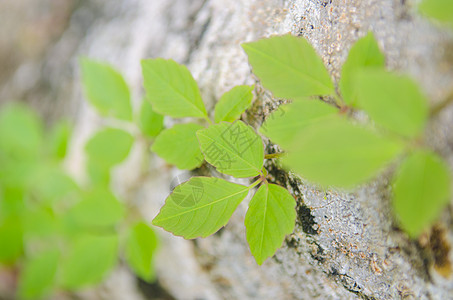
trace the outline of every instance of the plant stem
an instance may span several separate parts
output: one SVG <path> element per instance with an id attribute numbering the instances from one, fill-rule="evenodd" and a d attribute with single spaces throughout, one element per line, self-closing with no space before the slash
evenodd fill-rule
<path id="1" fill-rule="evenodd" d="M 447 96 L 444 100 L 439 103 L 431 108 L 430 115 L 431 117 L 435 117 L 436 116 L 443 110 L 453 103 L 453 89 Z"/>
<path id="2" fill-rule="evenodd" d="M 284 152 L 280 152 L 278 153 L 266 154 L 264 158 L 267 159 L 279 158 L 280 157 L 284 155 L 285 154 L 287 153 Z"/>
<path id="3" fill-rule="evenodd" d="M 212 125 L 213 124 L 209 117 L 207 116 L 204 117 L 204 119 L 209 123 L 207 124 Z"/>
<path id="4" fill-rule="evenodd" d="M 248 190 L 249 190 L 256 186 L 260 183 L 262 182 L 261 178 L 260 178 L 254 182 L 249 186 L 248 185 Z"/>

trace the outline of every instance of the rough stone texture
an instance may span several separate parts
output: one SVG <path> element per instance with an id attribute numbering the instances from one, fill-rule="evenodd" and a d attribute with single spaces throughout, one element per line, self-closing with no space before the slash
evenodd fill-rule
<path id="1" fill-rule="evenodd" d="M 211 109 L 220 95 L 234 85 L 255 82 L 240 44 L 273 34 L 291 33 L 306 37 L 322 57 L 334 79 L 338 80 L 342 65 L 353 42 L 370 30 L 374 32 L 386 56 L 388 68 L 410 73 L 421 85 L 434 105 L 450 93 L 453 80 L 453 34 L 438 28 L 416 15 L 416 1 L 376 0 L 160 0 L 78 1 L 64 31 L 42 56 L 42 60 L 32 66 L 22 63 L 1 90 L 2 99 L 7 95 L 34 97 L 21 87 L 29 72 L 41 78 L 38 83 L 46 92 L 46 103 L 64 103 L 63 111 L 76 121 L 76 130 L 68 166 L 83 181 L 83 142 L 100 126 L 111 121 L 101 120 L 84 101 L 80 87 L 77 57 L 83 55 L 108 61 L 121 70 L 132 88 L 136 106 L 143 93 L 141 87 L 140 59 L 152 57 L 172 58 L 188 65 L 198 82 L 207 107 Z M 248 201 L 241 204 L 226 228 L 209 238 L 187 241 L 161 231 L 162 247 L 157 262 L 159 283 L 170 295 L 158 294 L 161 298 L 197 299 L 453 299 L 453 281 L 440 276 L 433 268 L 435 257 L 426 240 L 410 241 L 397 227 L 392 214 L 388 181 L 390 173 L 352 193 L 336 191 L 322 191 L 305 184 L 270 161 L 266 164 L 274 181 L 288 188 L 298 200 L 298 220 L 294 231 L 274 257 L 258 268 L 247 248 L 243 223 Z M 169 192 L 170 182 L 183 172 L 166 166 L 161 160 L 152 156 L 148 172 L 138 173 L 146 145 L 137 143 L 129 160 L 115 171 L 114 189 L 149 220 L 156 214 Z M 102 286 L 84 291 L 75 296 L 84 299 L 144 299 L 146 295 L 159 292 L 157 288 L 137 284 L 125 267 L 121 266 Z M 450 106 L 429 124 L 427 139 L 430 145 L 437 150 L 453 165 L 453 110 Z M 244 118 L 257 128 L 271 111 L 276 109 L 278 102 L 258 85 L 254 106 Z M 453 220 L 451 204 L 443 213 L 439 226 L 446 229 L 448 244 L 453 242 Z M 56 298 L 73 298 L 74 295 L 57 294 Z M 45 114 L 51 115 L 55 108 L 50 105 Z M 276 147 L 269 145 L 267 151 L 275 151 Z"/>

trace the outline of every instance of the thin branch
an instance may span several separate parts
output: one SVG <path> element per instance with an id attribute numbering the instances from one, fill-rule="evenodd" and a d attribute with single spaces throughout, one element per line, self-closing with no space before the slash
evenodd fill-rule
<path id="1" fill-rule="evenodd" d="M 439 103 L 431 108 L 430 115 L 431 117 L 435 117 L 443 110 L 453 103 L 453 89 L 447 96 L 444 100 Z"/>

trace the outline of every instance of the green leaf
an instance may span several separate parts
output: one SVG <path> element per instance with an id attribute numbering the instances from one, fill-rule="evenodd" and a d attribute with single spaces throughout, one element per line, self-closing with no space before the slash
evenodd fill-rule
<path id="1" fill-rule="evenodd" d="M 106 188 L 98 188 L 86 193 L 81 201 L 74 206 L 70 211 L 70 215 L 77 224 L 89 227 L 102 227 L 113 226 L 121 220 L 124 214 L 124 209 L 123 204 L 119 202 L 117 198 Z"/>
<path id="2" fill-rule="evenodd" d="M 311 126 L 318 122 L 322 122 L 327 118 L 339 112 L 338 109 L 319 100 L 300 99 L 290 104 L 281 106 L 274 112 L 270 115 L 260 129 L 260 132 L 285 149 L 291 145 L 298 133 L 306 128 L 306 127 Z"/>
<path id="3" fill-rule="evenodd" d="M 15 159 L 22 160 L 31 158 L 36 159 L 40 153 L 43 136 L 43 126 L 41 121 L 33 111 L 24 105 L 17 103 L 9 103 L 2 106 L 0 112 L 0 158 L 2 152 L 9 157 Z"/>
<path id="4" fill-rule="evenodd" d="M 293 99 L 306 96 L 319 95 L 326 95 L 334 93 L 334 86 L 326 69 L 322 61 L 308 41 L 303 38 L 298 38 L 288 34 L 281 36 L 277 36 L 249 43 L 241 44 L 247 54 L 254 73 L 259 77 L 264 87 L 268 89 L 273 93 L 275 97 Z"/>
<path id="5" fill-rule="evenodd" d="M 306 179 L 324 186 L 333 186 L 351 188 L 372 178 L 403 150 L 402 144 L 391 139 L 382 137 L 369 129 L 354 125 L 348 121 L 337 117 L 306 129 L 297 136 L 294 143 L 290 148 L 290 152 L 284 159 L 284 164 L 297 172 Z"/>
<path id="6" fill-rule="evenodd" d="M 151 150 L 167 161 L 166 162 L 174 165 L 180 169 L 188 169 L 190 170 L 200 166 L 203 162 L 203 158 L 197 138 L 196 132 L 204 127 L 200 125 L 192 123 L 188 123 L 184 124 L 177 124 L 171 128 L 163 131 L 161 133 L 156 139 L 151 148 Z"/>
<path id="7" fill-rule="evenodd" d="M 43 206 L 33 206 L 30 204 L 27 205 L 25 213 L 22 217 L 24 230 L 24 234 L 26 241 L 31 237 L 40 237 L 38 238 L 48 237 L 57 233 L 59 229 L 57 219 L 54 213 L 50 208 Z"/>
<path id="8" fill-rule="evenodd" d="M 97 164 L 102 165 L 109 168 L 125 160 L 129 153 L 134 140 L 133 136 L 127 132 L 116 128 L 106 128 L 100 131 L 99 131 L 89 140 L 85 146 L 85 150 L 88 156 L 88 159 L 96 161 Z"/>
<path id="9" fill-rule="evenodd" d="M 401 225 L 412 237 L 416 237 L 434 221 L 449 202 L 450 200 L 450 187 L 451 177 L 448 169 L 444 161 L 434 153 L 427 151 L 419 150 L 408 157 L 399 168 L 394 179 L 393 188 L 393 205 Z"/>
<path id="10" fill-rule="evenodd" d="M 385 67 L 385 57 L 381 52 L 372 32 L 369 32 L 366 36 L 360 39 L 354 44 L 349 52 L 348 57 L 342 68 L 341 77 L 339 85 L 344 102 L 349 105 L 355 105 L 357 101 L 357 96 L 354 88 L 355 86 L 353 82 L 358 71 L 367 68 L 373 67 L 377 68 L 381 67 Z"/>
<path id="11" fill-rule="evenodd" d="M 22 253 L 23 248 L 23 244 L 22 225 L 18 217 L 11 216 L 0 221 L 0 262 L 7 263 L 13 263 Z"/>
<path id="12" fill-rule="evenodd" d="M 418 7 L 420 12 L 428 17 L 433 18 L 441 22 L 444 22 L 452 26 L 453 26 L 453 2 L 450 0 L 423 0 Z"/>
<path id="13" fill-rule="evenodd" d="M 242 113 L 249 107 L 253 98 L 252 92 L 255 86 L 249 86 L 243 85 L 241 86 L 237 86 L 222 95 L 215 107 L 215 122 L 218 123 L 222 121 L 232 122 L 239 118 Z"/>
<path id="14" fill-rule="evenodd" d="M 86 95 L 90 103 L 97 109 L 99 113 L 105 116 L 111 116 L 128 121 L 132 119 L 132 109 L 130 101 L 130 91 L 122 75 L 109 65 L 88 59 L 82 59 L 81 62 L 82 76 L 82 80 Z"/>
<path id="15" fill-rule="evenodd" d="M 63 159 L 66 155 L 68 147 L 69 140 L 72 132 L 72 127 L 68 121 L 61 121 L 56 123 L 52 129 L 48 138 L 48 149 L 50 155 L 54 158 L 59 159 Z"/>
<path id="16" fill-rule="evenodd" d="M 163 128 L 163 116 L 155 112 L 152 108 L 151 104 L 145 99 L 144 99 L 141 106 L 140 113 L 139 122 L 139 126 L 143 134 L 150 137 L 156 137 L 160 133 Z"/>
<path id="17" fill-rule="evenodd" d="M 263 164 L 264 156 L 264 147 L 261 139 L 250 126 L 241 121 L 237 121 L 233 123 L 223 122 L 219 124 L 213 125 L 206 129 L 198 130 L 197 135 L 201 149 L 207 162 L 216 167 L 219 172 L 237 177 L 251 177 L 259 175 Z"/>
<path id="18" fill-rule="evenodd" d="M 207 118 L 207 113 L 201 97 L 200 92 L 196 82 L 186 67 L 177 63 L 172 60 L 166 60 L 160 58 L 152 59 L 142 60 L 142 69 L 144 80 L 144 85 L 146 92 L 146 97 L 151 103 L 154 110 L 161 114 L 177 118 L 184 117 L 192 117 Z"/>
<path id="19" fill-rule="evenodd" d="M 117 236 L 113 235 L 105 236 L 96 236 L 84 235 L 75 240 L 67 256 L 62 263 L 62 286 L 69 289 L 76 289 L 91 284 L 95 284 L 103 280 L 107 274 L 114 267 L 116 263 L 118 249 L 118 241 Z"/>
<path id="20" fill-rule="evenodd" d="M 20 275 L 19 284 L 19 293 L 21 298 L 32 299 L 38 299 L 49 294 L 54 284 L 58 263 L 59 255 L 59 251 L 55 249 L 51 249 L 37 255 L 26 261 L 26 263 Z"/>
<path id="21" fill-rule="evenodd" d="M 408 137 L 414 137 L 422 133 L 427 119 L 428 113 L 427 100 L 416 83 L 410 78 L 406 76 L 399 76 L 385 71 L 369 70 L 360 73 L 360 76 L 356 79 L 359 106 L 364 109 L 375 122 L 388 130 L 402 135 Z"/>
<path id="22" fill-rule="evenodd" d="M 152 229 L 145 222 L 139 222 L 131 228 L 126 246 L 126 258 L 129 265 L 139 277 L 148 282 L 154 281 L 155 275 L 153 264 L 153 259 L 154 253 L 158 246 L 158 240 L 157 236 Z"/>
<path id="23" fill-rule="evenodd" d="M 172 194 L 167 198 L 165 203 L 160 212 L 153 221 L 152 224 L 160 227 L 176 235 L 189 239 L 200 237 L 206 237 L 214 233 L 226 224 L 236 208 L 239 204 L 248 194 L 248 187 L 237 184 L 231 183 L 222 179 L 206 177 L 192 177 L 190 180 L 176 187 Z"/>
<path id="24" fill-rule="evenodd" d="M 251 252 L 260 266 L 266 258 L 273 256 L 277 249 L 280 248 L 286 235 L 292 233 L 295 225 L 296 214 L 295 209 L 296 202 L 292 195 L 286 189 L 274 184 L 265 184 L 260 187 L 250 202 L 248 211 L 245 218 L 246 234 L 247 239 Z"/>

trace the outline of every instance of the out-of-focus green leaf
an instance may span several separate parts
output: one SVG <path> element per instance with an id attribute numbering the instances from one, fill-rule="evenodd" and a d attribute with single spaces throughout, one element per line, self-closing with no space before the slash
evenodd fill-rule
<path id="1" fill-rule="evenodd" d="M 55 280 L 59 256 L 59 251 L 55 249 L 51 249 L 41 253 L 27 260 L 22 271 L 21 271 L 19 283 L 19 295 L 25 299 L 39 299 L 49 294 L 54 284 Z"/>
<path id="2" fill-rule="evenodd" d="M 151 104 L 145 99 L 144 99 L 141 106 L 140 110 L 139 123 L 140 128 L 143 134 L 150 137 L 156 137 L 160 133 L 163 128 L 163 119 L 164 117 L 153 110 Z"/>
<path id="3" fill-rule="evenodd" d="M 232 122 L 238 119 L 243 112 L 249 107 L 253 98 L 252 92 L 255 86 L 240 85 L 242 86 L 237 86 L 222 95 L 215 107 L 215 122 L 218 123 L 222 121 Z"/>
<path id="4" fill-rule="evenodd" d="M 82 80 L 87 97 L 90 103 L 97 109 L 99 113 L 105 116 L 111 116 L 128 121 L 132 119 L 132 109 L 130 99 L 130 91 L 122 75 L 109 65 L 88 59 L 82 59 L 81 62 L 82 76 Z"/>
<path id="5" fill-rule="evenodd" d="M 285 189 L 277 185 L 271 184 L 265 184 L 260 187 L 250 202 L 248 211 L 245 218 L 246 234 L 247 240 L 251 251 L 257 263 L 261 265 L 265 259 L 273 255 L 281 246 L 286 235 L 291 233 L 294 229 L 296 216 L 295 207 L 296 203 L 292 195 Z"/>
<path id="6" fill-rule="evenodd" d="M 236 208 L 239 204 L 248 194 L 248 188 L 242 185 L 231 183 L 220 178 L 206 177 L 192 177 L 190 180 L 176 187 L 172 193 L 167 199 L 159 214 L 155 217 L 152 223 L 176 235 L 189 239 L 200 237 L 206 237 L 216 232 L 227 223 Z"/>
<path id="7" fill-rule="evenodd" d="M 106 128 L 98 132 L 86 143 L 85 149 L 89 159 L 96 161 L 97 164 L 106 166 L 107 167 L 111 167 L 123 161 L 128 156 L 134 140 L 131 134 L 123 130 L 112 128 Z"/>
<path id="8" fill-rule="evenodd" d="M 220 172 L 240 178 L 243 177 L 251 177 L 259 175 L 263 164 L 264 156 L 264 147 L 261 139 L 250 126 L 241 121 L 237 121 L 233 123 L 223 122 L 219 124 L 209 126 L 209 128 L 197 131 L 197 135 L 201 149 L 207 162 L 213 165 Z"/>
<path id="9" fill-rule="evenodd" d="M 23 222 L 24 232 L 25 239 L 32 237 L 44 237 L 49 236 L 58 232 L 58 221 L 54 213 L 50 208 L 43 206 L 33 206 L 29 204 L 26 209 L 24 213 L 22 218 Z"/>
<path id="10" fill-rule="evenodd" d="M 448 25 L 453 26 L 453 1 L 449 0 L 424 0 L 420 3 L 419 8 L 420 12 L 428 17 L 435 19 L 443 23 L 450 24 Z"/>
<path id="11" fill-rule="evenodd" d="M 294 99 L 307 96 L 318 95 L 326 95 L 334 93 L 334 86 L 326 69 L 322 61 L 308 41 L 303 38 L 299 38 L 289 35 L 277 36 L 241 45 L 247 54 L 254 73 L 259 77 L 264 87 L 268 89 L 273 93 L 275 97 Z"/>
<path id="12" fill-rule="evenodd" d="M 12 216 L 2 220 L 0 224 L 0 262 L 7 263 L 12 263 L 22 254 L 23 246 L 23 236 L 22 225 L 20 219 L 16 216 Z"/>
<path id="13" fill-rule="evenodd" d="M 66 156 L 69 140 L 71 136 L 72 132 L 72 127 L 68 121 L 61 121 L 56 123 L 52 129 L 48 138 L 48 144 L 47 146 L 49 150 L 49 154 L 53 157 L 57 159 L 62 159 Z"/>
<path id="14" fill-rule="evenodd" d="M 201 165 L 203 161 L 203 156 L 199 146 L 196 134 L 197 131 L 204 128 L 203 126 L 193 123 L 188 123 L 184 124 L 177 124 L 171 128 L 163 131 L 161 133 L 156 139 L 151 148 L 151 150 L 167 161 L 166 162 L 174 165 L 180 169 L 193 169 Z"/>
<path id="15" fill-rule="evenodd" d="M 349 105 L 355 105 L 357 96 L 354 87 L 354 81 L 358 71 L 363 69 L 372 67 L 377 68 L 381 68 L 385 67 L 385 57 L 381 52 L 372 32 L 369 32 L 366 36 L 360 39 L 354 44 L 349 52 L 348 57 L 342 68 L 341 76 L 339 84 L 342 96 L 345 103 Z"/>
<path id="16" fill-rule="evenodd" d="M 129 233 L 125 249 L 127 262 L 132 269 L 139 277 L 148 282 L 154 281 L 155 275 L 153 264 L 153 258 L 155 251 L 158 246 L 158 239 L 152 228 L 143 222 L 139 222 L 132 227 Z"/>
<path id="17" fill-rule="evenodd" d="M 307 127 L 315 124 L 318 122 L 322 123 L 327 118 L 337 113 L 338 109 L 319 100 L 300 99 L 290 104 L 281 106 L 274 112 L 270 115 L 260 129 L 260 132 L 285 149 L 291 145 L 298 133 Z"/>
<path id="18" fill-rule="evenodd" d="M 358 98 L 358 105 L 365 110 L 374 121 L 388 130 L 402 135 L 408 137 L 414 137 L 422 133 L 427 119 L 428 113 L 427 100 L 416 83 L 410 78 L 406 76 L 399 76 L 382 70 L 370 70 L 361 72 L 356 81 L 356 87 Z"/>
<path id="19" fill-rule="evenodd" d="M 88 235 L 84 235 L 79 237 L 74 241 L 61 265 L 62 271 L 62 283 L 63 287 L 73 290 L 91 284 L 96 284 L 103 280 L 106 276 L 116 264 L 118 249 L 118 239 L 116 235 L 92 236 Z"/>
<path id="20" fill-rule="evenodd" d="M 402 152 L 403 148 L 402 144 L 389 138 L 381 137 L 369 129 L 351 124 L 349 121 L 338 117 L 314 126 L 307 128 L 296 137 L 294 144 L 289 147 L 289 153 L 283 160 L 284 164 L 298 173 L 306 179 L 324 186 L 333 186 L 350 188 L 369 180 L 381 170 L 393 159 Z"/>
<path id="21" fill-rule="evenodd" d="M 393 188 L 394 199 L 393 200 L 394 208 L 403 229 L 409 233 L 412 237 L 416 237 L 436 219 L 442 210 L 450 201 L 450 189 L 451 177 L 448 169 L 444 161 L 434 153 L 427 151 L 419 150 L 408 157 L 399 168 L 394 179 Z"/>
<path id="22" fill-rule="evenodd" d="M 94 159 L 88 158 L 90 159 L 87 160 L 86 171 L 90 179 L 92 184 L 95 186 L 108 186 L 108 185 L 110 181 L 110 167 L 107 166 L 99 162 Z"/>
<path id="23" fill-rule="evenodd" d="M 158 59 L 150 59 L 142 60 L 142 69 L 144 80 L 144 84 L 147 99 L 151 102 L 153 109 L 160 114 L 177 118 L 182 117 L 192 117 L 207 118 L 207 113 L 204 104 L 202 100 L 198 86 L 188 69 L 183 65 L 181 65 L 172 60 Z"/>

